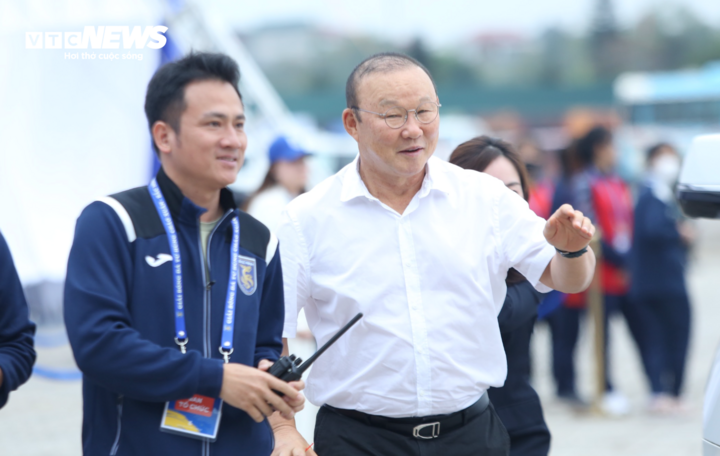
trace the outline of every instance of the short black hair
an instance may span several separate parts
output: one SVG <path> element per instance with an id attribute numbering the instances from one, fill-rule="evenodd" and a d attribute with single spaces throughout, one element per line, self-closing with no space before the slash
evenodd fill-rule
<path id="1" fill-rule="evenodd" d="M 596 150 L 597 147 L 605 145 L 611 142 L 613 138 L 612 133 L 608 128 L 601 126 L 595 126 L 576 142 L 576 149 L 577 157 L 583 166 L 589 166 L 594 162 Z"/>
<path id="2" fill-rule="evenodd" d="M 415 59 L 405 54 L 394 52 L 384 52 L 375 54 L 367 58 L 355 67 L 348 78 L 346 85 L 346 98 L 347 108 L 353 108 L 358 107 L 357 90 L 360 80 L 369 74 L 379 72 L 386 73 L 413 66 L 420 68 L 427 74 L 431 81 L 436 92 L 437 90 L 434 79 L 427 68 Z"/>
<path id="3" fill-rule="evenodd" d="M 199 52 L 192 52 L 181 59 L 164 65 L 157 70 L 148 84 L 144 107 L 152 138 L 152 128 L 156 121 L 165 121 L 178 134 L 180 130 L 180 118 L 187 106 L 184 99 L 185 87 L 192 82 L 210 80 L 216 80 L 226 82 L 233 86 L 242 102 L 242 97 L 238 88 L 240 77 L 240 71 L 236 62 L 226 54 Z M 156 153 L 160 152 L 153 138 L 153 147 Z"/>

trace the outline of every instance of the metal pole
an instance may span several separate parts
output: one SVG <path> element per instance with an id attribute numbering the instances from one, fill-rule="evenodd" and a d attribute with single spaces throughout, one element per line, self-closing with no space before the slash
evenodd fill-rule
<path id="1" fill-rule="evenodd" d="M 605 349 L 604 306 L 602 288 L 601 265 L 602 255 L 600 241 L 601 236 L 598 229 L 590 244 L 596 258 L 596 266 L 593 280 L 587 292 L 587 303 L 593 326 L 593 346 L 595 366 L 595 385 L 596 387 L 593 399 L 592 408 L 595 413 L 603 415 L 602 400 L 605 393 Z"/>

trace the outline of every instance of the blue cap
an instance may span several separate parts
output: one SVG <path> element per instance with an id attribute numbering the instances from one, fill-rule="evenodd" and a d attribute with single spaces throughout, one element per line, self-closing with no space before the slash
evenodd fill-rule
<path id="1" fill-rule="evenodd" d="M 310 154 L 295 145 L 291 144 L 284 136 L 280 136 L 272 143 L 269 149 L 269 155 L 270 163 L 273 164 L 279 161 L 293 161 Z"/>

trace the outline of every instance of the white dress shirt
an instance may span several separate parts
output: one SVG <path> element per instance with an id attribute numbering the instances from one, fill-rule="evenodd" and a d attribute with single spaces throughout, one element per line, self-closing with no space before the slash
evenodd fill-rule
<path id="1" fill-rule="evenodd" d="M 310 402 L 391 417 L 422 416 L 451 413 L 474 404 L 490 386 L 500 387 L 505 381 L 507 366 L 497 321 L 506 293 L 505 279 L 509 268 L 516 267 L 539 291 L 550 291 L 538 281 L 555 252 L 542 235 L 545 221 L 530 210 L 526 202 L 497 179 L 486 174 L 462 169 L 432 156 L 421 188 L 401 215 L 371 195 L 358 174 L 358 159 L 286 206 L 278 232 L 282 257 L 286 308 L 285 337 L 294 337 L 298 311 L 303 307 L 311 330 L 320 346 L 359 311 L 365 316 L 316 361 L 305 391 Z"/>

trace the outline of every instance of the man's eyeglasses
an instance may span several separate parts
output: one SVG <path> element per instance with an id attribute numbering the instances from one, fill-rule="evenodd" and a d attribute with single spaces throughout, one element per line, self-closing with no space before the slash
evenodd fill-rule
<path id="1" fill-rule="evenodd" d="M 352 106 L 351 109 L 364 112 L 375 114 L 383 118 L 389 127 L 395 129 L 401 128 L 407 121 L 409 112 L 413 112 L 417 121 L 422 124 L 427 124 L 432 122 L 437 118 L 441 104 L 429 101 L 423 103 L 415 109 L 411 110 L 407 110 L 402 107 L 393 107 L 389 109 L 384 113 L 380 113 L 362 109 L 356 106 Z"/>

